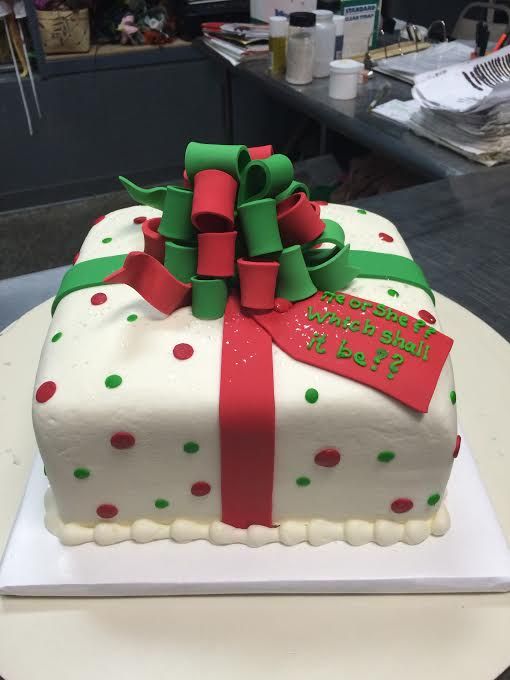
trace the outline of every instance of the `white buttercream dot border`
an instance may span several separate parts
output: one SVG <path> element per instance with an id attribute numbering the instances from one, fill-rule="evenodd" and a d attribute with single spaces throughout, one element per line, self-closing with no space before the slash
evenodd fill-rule
<path id="1" fill-rule="evenodd" d="M 170 539 L 182 543 L 203 539 L 217 545 L 243 544 L 253 548 L 272 543 L 280 543 L 290 546 L 305 542 L 318 546 L 335 541 L 345 541 L 355 547 L 373 542 L 381 546 L 389 546 L 399 542 L 415 545 L 422 542 L 431 535 L 443 536 L 450 527 L 449 513 L 443 503 L 435 515 L 427 520 L 411 520 L 401 523 L 384 520 L 372 522 L 352 519 L 344 522 L 332 522 L 321 519 L 314 519 L 308 522 L 284 521 L 277 528 L 253 525 L 246 529 L 239 529 L 215 520 L 208 524 L 179 518 L 168 524 L 163 524 L 147 519 L 140 519 L 128 525 L 102 521 L 93 527 L 88 527 L 75 523 L 64 524 L 59 518 L 52 492 L 49 488 L 45 497 L 45 527 L 65 545 L 71 546 L 91 542 L 104 546 L 130 540 L 139 543 L 146 543 L 157 540 Z"/>

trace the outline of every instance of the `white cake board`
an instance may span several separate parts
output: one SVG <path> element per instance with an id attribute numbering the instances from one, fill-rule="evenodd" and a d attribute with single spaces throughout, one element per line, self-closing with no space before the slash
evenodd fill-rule
<path id="1" fill-rule="evenodd" d="M 501 592 L 510 590 L 510 553 L 468 447 L 464 441 L 448 487 L 447 505 L 453 526 L 443 538 L 432 537 L 416 547 L 399 543 L 388 548 L 372 544 L 356 548 L 340 541 L 319 547 L 302 544 L 290 547 L 275 543 L 254 549 L 243 545 L 216 546 L 202 540 L 183 545 L 167 540 L 140 545 L 130 541 L 106 547 L 90 543 L 74 547 L 65 547 L 45 529 L 43 522 L 43 498 L 47 485 L 39 456 L 34 465 L 23 502 L 0 569 L 0 594 L 23 596 L 141 596 L 195 594 L 301 593 L 376 593 Z"/>

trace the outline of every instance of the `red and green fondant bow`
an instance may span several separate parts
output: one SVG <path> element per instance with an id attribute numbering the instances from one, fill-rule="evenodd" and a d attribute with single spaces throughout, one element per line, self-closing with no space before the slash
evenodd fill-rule
<path id="1" fill-rule="evenodd" d="M 356 277 L 391 279 L 421 288 L 435 299 L 419 266 L 412 260 L 397 255 L 351 250 L 340 224 L 320 217 L 320 207 L 309 200 L 308 187 L 294 179 L 293 165 L 285 155 L 273 154 L 271 146 L 248 149 L 244 146 L 191 143 L 187 147 L 185 159 L 185 188 L 173 186 L 143 189 L 124 178 L 119 178 L 134 200 L 162 211 L 162 217 L 148 219 L 143 223 L 144 251 L 76 263 L 65 276 L 53 304 L 53 311 L 64 296 L 83 287 L 120 283 L 130 285 L 151 305 L 168 316 L 180 307 L 191 305 L 192 314 L 199 319 L 224 318 L 219 415 L 221 436 L 222 521 L 241 528 L 253 524 L 272 525 L 272 509 L 275 427 L 272 354 L 272 341 L 282 344 L 272 337 L 270 315 L 263 323 L 258 315 L 277 309 L 285 314 L 293 303 L 317 298 L 317 291 L 341 291 Z M 238 361 L 244 355 L 250 361 Z"/>

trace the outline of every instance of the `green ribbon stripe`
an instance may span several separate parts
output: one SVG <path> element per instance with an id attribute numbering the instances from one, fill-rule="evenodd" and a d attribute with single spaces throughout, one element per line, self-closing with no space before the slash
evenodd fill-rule
<path id="1" fill-rule="evenodd" d="M 408 284 L 423 289 L 435 304 L 434 296 L 419 265 L 414 261 L 401 256 L 368 251 L 350 251 L 349 258 L 349 265 L 360 270 L 357 276 L 363 278 L 386 279 Z M 88 260 L 76 264 L 64 275 L 51 309 L 52 316 L 60 301 L 69 294 L 81 289 L 105 284 L 103 279 L 123 266 L 127 254 L 106 257 Z"/>

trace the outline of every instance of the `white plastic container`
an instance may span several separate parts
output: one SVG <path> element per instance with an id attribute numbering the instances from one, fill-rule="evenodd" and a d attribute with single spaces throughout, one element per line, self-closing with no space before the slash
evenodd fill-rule
<path id="1" fill-rule="evenodd" d="M 334 14 L 333 17 L 333 22 L 335 26 L 335 52 L 334 59 L 338 60 L 342 59 L 344 37 L 345 19 L 344 15 Z"/>
<path id="2" fill-rule="evenodd" d="M 335 56 L 335 26 L 333 22 L 333 12 L 329 10 L 324 10 L 320 9 L 313 12 L 316 16 L 315 49 L 315 53 L 313 71 L 313 77 L 318 78 L 327 77 L 329 74 L 329 65 Z"/>
<path id="3" fill-rule="evenodd" d="M 330 69 L 329 96 L 334 99 L 345 100 L 353 99 L 357 96 L 358 84 L 363 67 L 361 63 L 351 59 L 333 60 L 329 65 Z"/>

